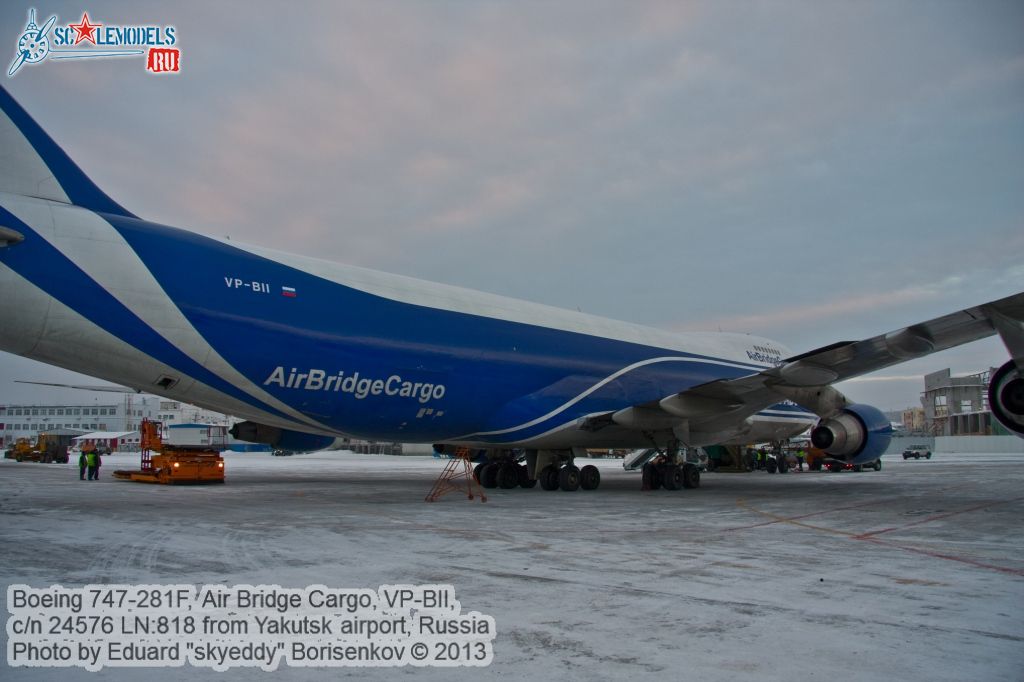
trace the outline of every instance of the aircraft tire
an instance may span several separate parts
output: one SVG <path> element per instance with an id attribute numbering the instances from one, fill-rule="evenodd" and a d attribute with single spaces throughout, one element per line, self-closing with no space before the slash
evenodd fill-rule
<path id="1" fill-rule="evenodd" d="M 479 481 L 482 487 L 486 489 L 492 489 L 497 487 L 497 479 L 498 471 L 501 465 L 493 462 L 485 465 L 484 466 L 480 473 L 480 479 Z"/>
<path id="2" fill-rule="evenodd" d="M 576 491 L 580 486 L 580 469 L 573 465 L 567 465 L 560 469 L 558 475 L 558 483 L 561 490 L 568 492 Z"/>
<path id="3" fill-rule="evenodd" d="M 595 465 L 585 465 L 580 471 L 580 485 L 583 490 L 594 490 L 598 488 L 600 484 L 600 471 Z"/>
<path id="4" fill-rule="evenodd" d="M 777 465 L 775 459 L 768 459 L 765 464 L 765 467 L 769 474 L 774 474 L 777 470 Z"/>
<path id="5" fill-rule="evenodd" d="M 528 468 L 526 465 L 520 464 L 518 467 L 518 485 L 523 488 L 526 489 L 534 488 L 537 484 L 538 480 L 529 478 Z"/>
<path id="6" fill-rule="evenodd" d="M 683 487 L 688 489 L 700 487 L 700 472 L 697 467 L 690 465 L 683 466 Z"/>
<path id="7" fill-rule="evenodd" d="M 542 488 L 547 491 L 556 490 L 559 486 L 559 470 L 553 466 L 547 466 L 540 473 L 538 479 Z"/>
<path id="8" fill-rule="evenodd" d="M 649 490 L 657 490 L 662 487 L 663 477 L 660 468 L 652 464 L 648 464 L 646 469 L 647 471 L 649 482 Z"/>
<path id="9" fill-rule="evenodd" d="M 476 482 L 481 483 L 481 477 L 483 468 L 488 464 L 485 462 L 483 463 L 479 463 L 474 467 L 473 474 Z"/>
<path id="10" fill-rule="evenodd" d="M 662 484 L 666 490 L 679 490 L 683 485 L 683 472 L 681 467 L 673 464 L 666 464 L 659 472 L 661 476 L 661 480 Z"/>
<path id="11" fill-rule="evenodd" d="M 519 486 L 519 472 L 517 464 L 508 462 L 498 465 L 495 477 L 495 481 L 498 487 L 502 489 L 511 489 Z"/>

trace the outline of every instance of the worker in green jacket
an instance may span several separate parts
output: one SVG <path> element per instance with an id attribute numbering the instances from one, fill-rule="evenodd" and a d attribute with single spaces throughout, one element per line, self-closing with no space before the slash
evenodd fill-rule
<path id="1" fill-rule="evenodd" d="M 86 456 L 88 469 L 88 480 L 98 480 L 98 473 L 100 465 L 100 457 L 94 445 Z"/>

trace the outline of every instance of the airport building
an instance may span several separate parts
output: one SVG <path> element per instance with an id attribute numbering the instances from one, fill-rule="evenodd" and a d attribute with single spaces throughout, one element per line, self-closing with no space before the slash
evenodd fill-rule
<path id="1" fill-rule="evenodd" d="M 72 430 L 83 433 L 93 431 L 126 432 L 136 431 L 142 419 L 156 419 L 161 399 L 154 397 L 145 397 L 132 394 L 107 402 L 76 403 L 51 405 L 27 404 L 14 404 L 0 405 L 0 440 L 5 446 L 13 443 L 19 438 L 35 439 L 40 432 L 48 432 L 60 429 Z"/>
<path id="2" fill-rule="evenodd" d="M 988 386 L 991 376 L 997 370 L 993 369 L 984 372 L 962 376 L 952 376 L 950 368 L 925 375 L 925 388 L 922 399 L 925 420 L 932 435 L 938 436 L 989 435 L 1008 435 L 1007 431 L 993 418 L 988 402 Z"/>
<path id="3" fill-rule="evenodd" d="M 927 429 L 927 423 L 925 414 L 925 410 L 921 407 L 911 407 L 901 411 L 901 421 L 906 431 L 917 433 L 925 432 Z"/>

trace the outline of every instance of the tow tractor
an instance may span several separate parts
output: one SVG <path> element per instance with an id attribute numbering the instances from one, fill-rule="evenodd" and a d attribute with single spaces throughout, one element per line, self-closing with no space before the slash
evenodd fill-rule
<path id="1" fill-rule="evenodd" d="M 141 465 L 140 470 L 117 470 L 112 474 L 118 479 L 149 483 L 170 484 L 185 484 L 224 483 L 224 461 L 219 451 L 209 446 L 195 446 L 164 443 L 160 433 L 161 423 L 144 419 L 140 425 Z"/>

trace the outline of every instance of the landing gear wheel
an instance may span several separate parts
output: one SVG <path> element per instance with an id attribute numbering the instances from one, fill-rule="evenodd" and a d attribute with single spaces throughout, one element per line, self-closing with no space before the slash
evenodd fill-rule
<path id="1" fill-rule="evenodd" d="M 651 463 L 644 464 L 642 472 L 643 480 L 642 490 L 658 490 L 662 485 L 662 476 L 658 466 Z"/>
<path id="2" fill-rule="evenodd" d="M 575 491 L 580 487 L 580 470 L 573 465 L 568 465 L 561 468 L 558 475 L 559 488 L 564 491 L 570 492 Z"/>
<path id="3" fill-rule="evenodd" d="M 503 489 L 511 489 L 519 486 L 519 477 L 518 464 L 507 462 L 496 466 L 498 467 L 495 479 L 498 486 Z"/>
<path id="4" fill-rule="evenodd" d="M 600 484 L 600 471 L 595 465 L 585 465 L 580 471 L 580 485 L 583 490 L 596 490 Z"/>
<path id="5" fill-rule="evenodd" d="M 683 472 L 680 466 L 672 464 L 666 464 L 660 471 L 662 484 L 666 490 L 679 490 L 683 485 Z"/>
<path id="6" fill-rule="evenodd" d="M 692 465 L 685 465 L 683 468 L 683 487 L 688 489 L 700 487 L 700 472 L 698 468 Z"/>
<path id="7" fill-rule="evenodd" d="M 488 464 L 485 462 L 483 463 L 479 463 L 474 467 L 473 474 L 476 482 L 481 483 L 481 476 L 483 468 Z"/>
<path id="8" fill-rule="evenodd" d="M 537 479 L 530 479 L 527 465 L 518 465 L 518 482 L 519 486 L 525 489 L 529 489 L 535 487 L 537 484 Z"/>
<path id="9" fill-rule="evenodd" d="M 497 480 L 498 472 L 501 466 L 500 464 L 491 462 L 484 465 L 480 472 L 480 476 L 479 481 L 482 487 L 486 489 L 492 489 L 497 487 Z"/>
<path id="10" fill-rule="evenodd" d="M 773 459 L 767 459 L 765 465 L 765 467 L 769 474 L 773 474 L 776 473 L 777 467 L 777 462 Z"/>
<path id="11" fill-rule="evenodd" d="M 540 473 L 538 479 L 542 488 L 547 491 L 556 490 L 559 486 L 559 470 L 553 466 L 547 466 Z"/>
<path id="12" fill-rule="evenodd" d="M 783 474 L 788 472 L 790 467 L 788 462 L 784 457 L 777 461 L 777 467 L 779 473 Z"/>

